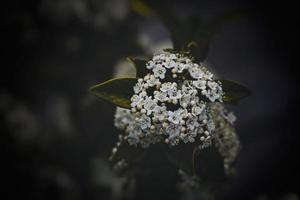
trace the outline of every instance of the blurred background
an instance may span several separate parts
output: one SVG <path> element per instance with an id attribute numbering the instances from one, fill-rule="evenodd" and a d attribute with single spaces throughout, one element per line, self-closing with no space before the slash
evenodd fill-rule
<path id="1" fill-rule="evenodd" d="M 151 167 L 151 171 L 144 170 L 146 175 L 137 178 L 130 185 L 130 190 L 124 193 L 121 188 L 123 182 L 110 171 L 107 159 L 118 137 L 118 131 L 113 126 L 114 106 L 96 99 L 87 92 L 88 88 L 95 83 L 104 81 L 126 70 L 123 66 L 128 66 L 125 57 L 130 56 L 150 55 L 155 51 L 172 46 L 167 30 L 158 19 L 139 15 L 133 12 L 130 0 L 13 0 L 1 2 L 1 38 L 0 106 L 1 180 L 4 189 L 1 199 L 18 199 L 83 199 L 87 200 L 102 199 L 178 199 L 179 195 L 176 186 L 176 173 L 162 159 L 154 157 L 144 165 Z M 237 174 L 221 199 L 255 199 L 264 200 L 275 199 L 298 200 L 300 191 L 299 136 L 296 130 L 299 120 L 298 72 L 299 26 L 298 6 L 290 1 L 270 2 L 238 0 L 211 1 L 207 0 L 151 1 L 157 6 L 163 6 L 182 16 L 192 15 L 199 17 L 205 21 L 225 13 L 239 11 L 240 19 L 224 23 L 210 43 L 208 55 L 205 61 L 211 70 L 223 78 L 239 81 L 251 89 L 253 94 L 236 105 L 230 107 L 237 115 L 237 131 L 241 141 L 242 149 L 237 160 Z"/>

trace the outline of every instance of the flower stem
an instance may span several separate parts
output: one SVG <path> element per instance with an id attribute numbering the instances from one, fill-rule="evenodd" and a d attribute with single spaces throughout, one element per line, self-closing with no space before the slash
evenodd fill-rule
<path id="1" fill-rule="evenodd" d="M 194 147 L 192 155 L 192 168 L 193 172 L 192 170 L 194 176 L 195 175 L 196 175 L 195 161 L 196 159 L 196 153 L 198 149 L 198 147 Z"/>

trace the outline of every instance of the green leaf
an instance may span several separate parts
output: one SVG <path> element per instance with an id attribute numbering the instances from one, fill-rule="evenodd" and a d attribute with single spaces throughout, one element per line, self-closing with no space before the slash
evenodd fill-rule
<path id="1" fill-rule="evenodd" d="M 251 93 L 251 91 L 246 87 L 238 83 L 232 81 L 226 80 L 218 80 L 221 82 L 223 91 L 224 92 L 223 101 L 226 102 L 237 102 L 237 101 L 250 95 Z"/>
<path id="2" fill-rule="evenodd" d="M 222 182 L 226 180 L 226 176 L 223 163 L 223 159 L 222 157 L 216 148 L 214 144 L 209 147 L 198 151 L 195 159 L 196 167 L 196 172 L 200 179 L 205 182 L 212 182 L 216 183 L 218 182 Z"/>
<path id="3" fill-rule="evenodd" d="M 139 14 L 139 15 L 146 16 L 152 16 L 154 12 L 151 7 L 147 4 L 140 0 L 131 0 L 131 6 L 132 10 Z"/>
<path id="4" fill-rule="evenodd" d="M 135 9 L 139 7 L 134 4 L 140 5 L 141 4 L 145 7 L 150 8 L 152 12 L 150 16 L 156 16 L 165 26 L 169 32 L 173 45 L 173 49 L 177 51 L 184 51 L 189 50 L 185 47 L 189 42 L 193 41 L 197 42 L 197 49 L 193 52 L 196 61 L 201 61 L 205 59 L 208 49 L 209 40 L 211 35 L 212 34 L 208 34 L 207 25 L 200 19 L 195 17 L 191 17 L 187 19 L 180 19 L 174 11 L 172 5 L 167 4 L 163 3 L 147 2 L 140 0 L 135 0 L 132 4 L 133 10 L 137 13 L 146 16 L 141 14 L 143 9 Z M 165 11 L 168 10 L 168 12 Z"/>
<path id="5" fill-rule="evenodd" d="M 166 157 L 170 163 L 176 167 L 176 168 L 181 169 L 190 175 L 194 175 L 193 156 L 193 151 L 195 147 L 196 146 L 192 145 L 180 144 L 180 145 L 170 148 L 169 147 L 165 148 L 164 149 L 164 150 Z"/>
<path id="6" fill-rule="evenodd" d="M 182 51 L 191 50 L 187 48 L 187 44 L 193 41 L 198 44 L 196 49 L 194 47 L 191 52 L 197 62 L 203 61 L 206 57 L 210 41 L 214 33 L 213 31 L 208 30 L 208 25 L 203 21 L 198 18 L 194 17 L 184 20 L 179 19 L 169 8 L 164 8 L 160 6 L 157 7 L 153 6 L 153 9 L 156 13 L 156 15 L 166 27 L 168 29 L 173 45 L 174 50 L 178 51 Z M 169 10 L 171 12 L 165 12 L 165 10 Z"/>
<path id="7" fill-rule="evenodd" d="M 179 51 L 184 51 L 189 50 L 195 59 L 196 62 L 200 62 L 204 60 L 207 56 L 210 42 L 215 34 L 219 31 L 223 24 L 234 21 L 239 20 L 241 16 L 242 11 L 238 10 L 234 10 L 230 12 L 217 16 L 211 19 L 206 19 L 203 17 L 199 17 L 191 16 L 184 19 L 179 17 L 176 12 L 174 8 L 172 3 L 163 3 L 160 1 L 154 1 L 132 0 L 132 6 L 133 10 L 137 13 L 144 16 L 156 16 L 165 26 L 168 30 L 172 41 L 174 50 Z M 192 46 L 188 47 L 191 42 L 198 45 Z"/>
<path id="8" fill-rule="evenodd" d="M 194 59 L 195 62 L 199 62 L 203 61 L 206 57 L 209 49 L 209 44 L 210 40 L 208 38 L 207 40 L 199 41 L 198 39 L 198 42 L 192 41 L 187 44 L 186 49 L 191 54 Z"/>
<path id="9" fill-rule="evenodd" d="M 136 70 L 136 77 L 138 78 L 142 78 L 146 75 L 148 71 L 146 67 L 147 60 L 143 59 L 128 57 L 127 56 L 127 60 L 131 63 L 132 63 Z"/>
<path id="10" fill-rule="evenodd" d="M 130 99 L 133 94 L 133 86 L 136 84 L 137 80 L 136 78 L 116 78 L 109 80 L 91 87 L 89 91 L 97 97 L 112 103 L 116 105 L 117 106 L 125 108 L 130 108 Z"/>
<path id="11" fill-rule="evenodd" d="M 181 144 L 177 146 L 170 148 L 165 148 L 164 151 L 169 162 L 177 168 L 182 170 L 186 173 L 190 175 L 197 175 L 202 181 L 211 182 L 221 182 L 225 180 L 226 176 L 223 163 L 223 159 L 222 157 L 214 145 L 200 150 L 196 145 L 191 145 Z"/>

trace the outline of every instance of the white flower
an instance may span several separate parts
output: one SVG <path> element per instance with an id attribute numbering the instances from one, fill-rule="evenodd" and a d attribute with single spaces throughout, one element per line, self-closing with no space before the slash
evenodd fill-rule
<path id="1" fill-rule="evenodd" d="M 171 83 L 172 82 L 165 82 L 167 83 L 163 83 L 161 86 L 160 90 L 163 92 L 168 92 L 168 91 L 173 89 L 177 87 L 177 84 L 175 82 Z"/>
<path id="2" fill-rule="evenodd" d="M 211 90 L 204 90 L 200 93 L 202 93 L 202 95 L 206 96 L 211 102 L 215 102 L 217 100 L 221 98 L 221 94 L 217 93 L 217 91 Z"/>
<path id="3" fill-rule="evenodd" d="M 216 100 L 220 99 L 220 95 L 218 94 L 214 94 L 216 95 L 212 95 L 208 97 L 211 102 L 215 102 Z"/>
<path id="4" fill-rule="evenodd" d="M 178 124 L 181 122 L 179 121 L 183 118 L 179 115 L 181 114 L 179 113 L 175 111 L 176 112 L 168 111 L 168 118 L 169 122 L 173 122 L 172 123 L 177 125 Z"/>
<path id="5" fill-rule="evenodd" d="M 139 82 L 137 82 L 135 86 L 133 88 L 134 92 L 137 94 L 142 91 L 143 87 L 144 84 L 143 84 Z"/>
<path id="6" fill-rule="evenodd" d="M 145 129 L 150 128 L 151 124 L 151 120 L 150 117 L 149 117 L 145 115 L 141 115 L 141 116 L 136 118 L 137 123 L 138 121 L 139 127 L 143 130 L 147 130 Z"/>
<path id="7" fill-rule="evenodd" d="M 165 119 L 166 115 L 166 107 L 164 106 L 157 106 L 155 107 L 153 113 L 154 111 L 154 118 L 155 116 L 158 120 L 163 121 Z"/>
<path id="8" fill-rule="evenodd" d="M 236 116 L 232 113 L 234 112 L 231 112 L 227 114 L 228 115 L 223 117 L 226 119 L 232 126 L 236 120 Z"/>
<path id="9" fill-rule="evenodd" d="M 131 98 L 131 107 L 134 107 L 132 108 L 136 107 L 139 102 L 141 102 L 142 98 L 138 95 L 133 95 Z"/>
<path id="10" fill-rule="evenodd" d="M 183 108 L 180 108 L 174 112 L 178 112 L 178 114 L 182 117 L 180 118 L 184 118 L 188 117 L 188 113 L 190 113 L 186 110 L 188 109 Z"/>
<path id="11" fill-rule="evenodd" d="M 182 91 L 183 95 L 188 96 L 192 95 L 196 95 L 197 93 L 197 91 L 193 86 L 190 81 L 184 81 L 182 87 Z"/>
<path id="12" fill-rule="evenodd" d="M 204 74 L 204 72 L 203 72 L 198 64 L 193 64 L 188 70 L 191 76 L 192 77 L 196 79 L 197 79 L 201 78 Z"/>
<path id="13" fill-rule="evenodd" d="M 180 105 L 185 108 L 189 106 L 193 106 L 197 104 L 199 101 L 199 97 L 194 94 L 186 95 L 187 94 L 183 95 L 181 99 L 180 100 Z"/>
<path id="14" fill-rule="evenodd" d="M 177 59 L 177 55 L 175 54 L 169 54 L 170 59 L 174 60 Z"/>
<path id="15" fill-rule="evenodd" d="M 178 73 L 182 73 L 183 71 L 189 67 L 189 65 L 187 64 L 181 63 L 175 66 L 175 67 Z"/>
<path id="16" fill-rule="evenodd" d="M 150 115 L 157 105 L 155 101 L 154 100 L 153 101 L 151 97 L 147 97 L 144 102 L 144 108 L 146 109 L 147 113 L 147 115 Z"/>
<path id="17" fill-rule="evenodd" d="M 193 130 L 199 126 L 198 119 L 197 117 L 192 117 L 190 118 L 186 121 L 186 125 L 189 130 Z"/>
<path id="18" fill-rule="evenodd" d="M 129 123 L 129 125 L 127 127 L 127 131 L 128 131 L 130 136 L 133 138 L 138 138 L 142 133 L 142 126 L 141 128 L 140 124 L 136 123 Z"/>
<path id="19" fill-rule="evenodd" d="M 181 92 L 182 91 L 175 89 L 177 88 L 174 88 L 168 91 L 168 95 L 170 98 L 171 99 L 180 99 L 182 97 Z"/>
<path id="20" fill-rule="evenodd" d="M 152 71 L 154 72 L 154 76 L 161 79 L 164 79 L 165 77 L 166 69 L 161 65 L 159 64 L 155 66 Z"/>
<path id="21" fill-rule="evenodd" d="M 138 135 L 139 134 L 134 134 L 134 132 L 130 131 L 130 130 L 129 128 L 129 133 L 127 137 L 128 141 L 130 145 L 138 145 L 136 144 L 140 143 L 140 139 Z"/>
<path id="22" fill-rule="evenodd" d="M 167 133 L 172 136 L 173 134 L 173 138 L 175 136 L 179 136 L 181 128 L 181 126 L 179 125 L 173 124 L 169 124 L 166 129 L 166 133 Z"/>
<path id="23" fill-rule="evenodd" d="M 209 88 L 213 90 L 217 88 L 218 84 L 215 82 L 211 81 L 207 81 L 207 84 Z"/>
<path id="24" fill-rule="evenodd" d="M 152 87 L 156 85 L 159 80 L 155 78 L 155 76 L 154 75 L 150 75 L 150 78 L 145 82 L 149 85 L 148 86 Z"/>
<path id="25" fill-rule="evenodd" d="M 213 80 L 213 74 L 211 73 L 207 70 L 205 70 L 205 72 L 203 76 L 204 79 L 209 80 Z"/>
<path id="26" fill-rule="evenodd" d="M 196 80 L 198 81 L 193 81 L 193 85 L 197 88 L 203 90 L 205 90 L 206 86 L 206 80 Z"/>
<path id="27" fill-rule="evenodd" d="M 188 107 L 188 106 L 190 103 L 190 98 L 186 97 L 182 97 L 179 102 L 180 102 L 180 105 L 184 108 Z"/>
<path id="28" fill-rule="evenodd" d="M 207 109 L 204 109 L 202 113 L 201 112 L 199 116 L 198 117 L 200 123 L 201 121 L 201 124 L 207 124 L 208 114 L 207 113 Z"/>
<path id="29" fill-rule="evenodd" d="M 152 59 L 153 61 L 157 61 L 161 59 L 162 56 L 159 54 L 155 55 L 154 55 Z"/>
<path id="30" fill-rule="evenodd" d="M 154 98 L 161 102 L 164 102 L 168 100 L 167 95 L 169 94 L 167 92 L 155 91 L 154 94 Z"/>
<path id="31" fill-rule="evenodd" d="M 153 69 L 153 68 L 155 65 L 155 63 L 151 60 L 146 64 L 146 68 L 149 69 Z"/>
<path id="32" fill-rule="evenodd" d="M 164 66 L 168 69 L 177 68 L 177 64 L 178 65 L 175 61 L 171 60 L 170 62 L 164 64 Z"/>
<path id="33" fill-rule="evenodd" d="M 209 132 L 210 133 L 214 132 L 216 127 L 215 128 L 215 123 L 214 122 L 211 118 L 210 120 L 208 120 L 206 125 L 208 133 Z"/>
<path id="34" fill-rule="evenodd" d="M 130 110 L 118 107 L 117 107 L 114 120 L 114 125 L 118 128 L 124 130 L 127 125 L 133 120 L 133 117 L 131 113 L 130 114 Z"/>
<path id="35" fill-rule="evenodd" d="M 192 109 L 192 114 L 196 115 L 200 115 L 203 111 L 205 107 L 205 105 L 203 104 L 199 106 L 193 106 Z"/>

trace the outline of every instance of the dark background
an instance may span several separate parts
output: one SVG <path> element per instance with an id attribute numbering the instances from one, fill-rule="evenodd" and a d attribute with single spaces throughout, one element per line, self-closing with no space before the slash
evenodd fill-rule
<path id="1" fill-rule="evenodd" d="M 1 2 L 1 33 L 0 112 L 1 180 L 4 191 L 0 199 L 109 199 L 111 193 L 93 182 L 94 160 L 107 158 L 117 138 L 117 132 L 113 126 L 114 106 L 105 102 L 97 101 L 87 93 L 87 88 L 95 83 L 108 79 L 112 76 L 116 63 L 129 55 L 141 55 L 146 52 L 137 39 L 139 34 L 146 32 L 155 42 L 168 37 L 164 28 L 158 20 L 140 16 L 131 11 L 125 1 L 42 0 L 30 1 L 16 0 Z M 299 194 L 300 182 L 298 146 L 300 137 L 296 128 L 299 123 L 298 112 L 298 74 L 297 70 L 299 53 L 299 7 L 291 1 L 272 2 L 227 0 L 223 1 L 158 1 L 157 4 L 177 5 L 177 9 L 182 13 L 192 13 L 197 16 L 209 18 L 232 10 L 240 10 L 243 14 L 242 20 L 225 24 L 212 41 L 206 61 L 220 77 L 236 80 L 249 87 L 253 94 L 232 108 L 238 117 L 237 130 L 243 147 L 237 161 L 237 174 L 223 199 L 287 199 L 290 194 Z M 154 175 L 139 183 L 137 198 L 142 199 L 172 199 L 177 196 L 175 188 L 168 180 L 168 165 L 154 163 Z M 110 14 L 114 8 L 119 15 Z"/>

